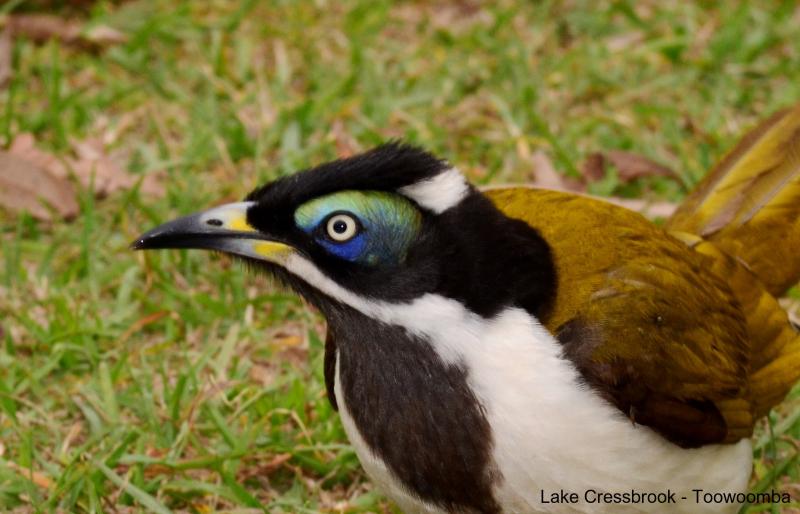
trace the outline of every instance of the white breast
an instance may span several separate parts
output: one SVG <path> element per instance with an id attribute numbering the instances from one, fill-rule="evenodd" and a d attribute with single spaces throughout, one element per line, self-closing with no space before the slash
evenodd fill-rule
<path id="1" fill-rule="evenodd" d="M 752 454 L 749 439 L 733 445 L 715 445 L 686 450 L 670 443 L 645 426 L 635 425 L 583 384 L 577 371 L 561 355 L 560 344 L 531 316 L 521 309 L 508 309 L 489 322 L 470 313 L 457 302 L 429 294 L 409 304 L 375 309 L 371 314 L 425 336 L 445 362 L 466 364 L 468 381 L 484 407 L 494 434 L 493 459 L 504 479 L 495 486 L 495 496 L 505 512 L 579 512 L 583 513 L 656 512 L 737 512 L 739 504 L 696 503 L 694 488 L 710 492 L 745 492 L 751 469 Z M 344 426 L 368 475 L 407 512 L 439 512 L 435 507 L 422 503 L 406 490 L 365 444 L 347 411 L 339 383 L 337 363 L 335 390 Z M 603 492 L 675 492 L 676 504 L 643 503 L 631 505 L 587 503 L 583 498 L 588 490 Z M 576 504 L 542 503 L 542 497 L 561 491 L 578 493 L 582 500 Z"/>
<path id="2" fill-rule="evenodd" d="M 717 492 L 745 492 L 751 471 L 752 450 L 749 439 L 734 445 L 716 445 L 687 450 L 668 442 L 647 427 L 635 425 L 581 382 L 578 372 L 561 357 L 560 345 L 538 322 L 522 310 L 509 309 L 490 322 L 479 322 L 469 331 L 477 337 L 472 343 L 455 345 L 456 334 L 441 334 L 442 355 L 451 359 L 456 352 L 469 368 L 469 382 L 486 409 L 494 437 L 493 457 L 505 480 L 495 490 L 499 503 L 509 512 L 737 512 L 739 504 L 697 504 L 693 489 Z M 577 493 L 582 500 L 588 490 L 625 493 L 634 490 L 645 492 L 674 491 L 677 503 L 673 505 L 640 503 L 635 505 L 605 504 L 581 502 L 577 504 L 543 504 L 542 497 L 563 490 Z"/>

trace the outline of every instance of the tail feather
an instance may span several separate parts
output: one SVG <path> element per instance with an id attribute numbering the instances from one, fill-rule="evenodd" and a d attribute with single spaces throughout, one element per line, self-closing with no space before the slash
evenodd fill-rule
<path id="1" fill-rule="evenodd" d="M 755 273 L 771 294 L 778 296 L 800 280 L 800 105 L 778 112 L 755 128 L 711 171 L 667 222 L 667 229 L 695 234 L 713 242 L 727 253 L 744 263 Z"/>

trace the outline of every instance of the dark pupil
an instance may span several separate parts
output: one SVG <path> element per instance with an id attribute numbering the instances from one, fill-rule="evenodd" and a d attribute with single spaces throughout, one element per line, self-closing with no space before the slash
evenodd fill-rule
<path id="1" fill-rule="evenodd" d="M 333 223 L 333 229 L 335 233 L 340 234 L 344 233 L 347 229 L 347 223 L 343 221 L 339 220 Z"/>

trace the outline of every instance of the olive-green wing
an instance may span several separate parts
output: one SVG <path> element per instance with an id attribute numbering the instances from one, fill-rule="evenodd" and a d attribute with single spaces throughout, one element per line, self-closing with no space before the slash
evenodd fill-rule
<path id="1" fill-rule="evenodd" d="M 745 318 L 725 279 L 710 271 L 710 257 L 697 252 L 637 214 L 599 200 L 554 191 L 514 188 L 490 191 L 486 193 L 505 214 L 522 220 L 538 230 L 551 246 L 558 275 L 558 293 L 550 315 L 543 321 L 564 346 L 564 353 L 575 365 L 587 383 L 633 421 L 650 427 L 677 444 L 687 447 L 738 439 L 751 433 L 753 421 L 749 390 L 749 346 Z"/>

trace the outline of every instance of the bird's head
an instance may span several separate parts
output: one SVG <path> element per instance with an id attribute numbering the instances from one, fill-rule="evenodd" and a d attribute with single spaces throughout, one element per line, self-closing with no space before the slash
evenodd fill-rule
<path id="1" fill-rule="evenodd" d="M 216 250 L 237 256 L 280 278 L 321 309 L 329 318 L 341 309 L 407 303 L 430 293 L 456 300 L 478 315 L 489 316 L 508 306 L 519 306 L 537 315 L 550 304 L 555 277 L 547 245 L 526 223 L 505 217 L 451 165 L 415 147 L 392 143 L 351 158 L 335 161 L 276 180 L 251 192 L 244 201 L 223 205 L 168 222 L 143 234 L 131 245 L 136 249 L 193 248 Z"/>

